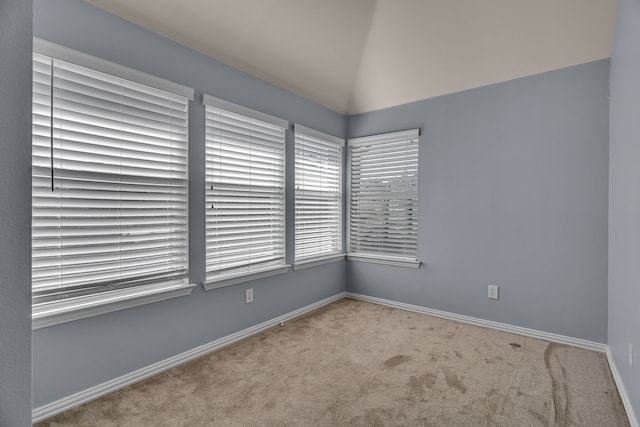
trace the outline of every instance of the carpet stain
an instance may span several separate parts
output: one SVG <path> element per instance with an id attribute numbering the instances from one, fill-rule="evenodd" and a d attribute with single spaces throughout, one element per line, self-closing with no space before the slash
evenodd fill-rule
<path id="1" fill-rule="evenodd" d="M 411 360 L 411 357 L 407 355 L 397 355 L 387 359 L 384 363 L 385 367 L 390 368 L 396 367 L 397 366 L 403 363 L 405 363 Z"/>
<path id="2" fill-rule="evenodd" d="M 382 416 L 385 412 L 381 409 L 367 409 L 365 412 L 365 425 L 372 427 L 385 427 Z"/>
<path id="3" fill-rule="evenodd" d="M 569 405 L 567 391 L 567 385 L 564 379 L 564 369 L 560 371 L 562 375 L 558 375 L 558 372 L 555 372 L 551 365 L 552 357 L 553 353 L 558 346 L 556 343 L 549 343 L 544 353 L 544 362 L 552 382 L 552 390 L 553 404 L 555 415 L 554 417 L 555 425 L 564 426 L 568 424 L 568 413 Z"/>
<path id="4" fill-rule="evenodd" d="M 433 373 L 428 373 L 426 374 L 425 374 L 420 377 L 426 386 L 430 389 L 434 386 L 437 378 L 437 374 Z"/>
<path id="5" fill-rule="evenodd" d="M 425 391 L 424 387 L 426 386 L 428 389 L 432 389 L 436 382 L 437 378 L 437 374 L 433 373 L 428 373 L 418 376 L 411 376 L 408 381 L 407 385 L 412 393 L 417 394 L 421 394 Z"/>
<path id="6" fill-rule="evenodd" d="M 484 394 L 486 395 L 484 396 L 490 397 L 498 394 L 499 390 L 495 388 L 493 388 Z"/>
<path id="7" fill-rule="evenodd" d="M 371 393 L 378 385 L 378 382 L 372 379 L 366 378 L 365 378 L 361 384 L 360 383 L 359 388 L 361 395 L 367 395 Z"/>
<path id="8" fill-rule="evenodd" d="M 462 359 L 463 358 L 460 352 L 455 350 L 454 349 L 454 354 L 460 359 Z"/>
<path id="9" fill-rule="evenodd" d="M 543 415 L 531 409 L 528 409 L 528 412 L 536 419 L 540 422 L 541 422 L 543 426 L 549 426 L 550 424 L 549 420 Z"/>
<path id="10" fill-rule="evenodd" d="M 458 377 L 455 373 L 443 367 L 443 372 L 445 376 L 445 380 L 450 388 L 454 388 L 458 390 L 462 393 L 466 393 L 467 388 Z"/>
<path id="11" fill-rule="evenodd" d="M 490 358 L 486 358 L 484 359 L 487 364 L 495 364 L 504 360 L 503 359 L 501 356 L 497 356 Z"/>
<path id="12" fill-rule="evenodd" d="M 512 348 L 516 349 L 514 348 L 520 348 L 521 346 L 521 344 L 515 343 L 511 343 L 509 344 Z"/>
<path id="13" fill-rule="evenodd" d="M 277 399 L 277 398 L 278 397 L 274 396 L 265 402 L 264 407 L 267 409 L 272 409 L 276 407 Z"/>
<path id="14" fill-rule="evenodd" d="M 424 390 L 422 386 L 422 383 L 419 378 L 415 376 L 411 376 L 407 384 L 411 391 L 415 393 L 417 392 L 421 392 Z"/>

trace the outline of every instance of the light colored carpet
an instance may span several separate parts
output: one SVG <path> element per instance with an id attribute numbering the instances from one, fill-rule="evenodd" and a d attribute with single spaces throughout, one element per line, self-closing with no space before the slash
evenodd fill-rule
<path id="1" fill-rule="evenodd" d="M 576 426 L 613 427 L 630 425 L 603 354 L 355 300 L 344 299 L 284 325 L 264 332 L 42 422 L 38 426 L 285 426 Z"/>

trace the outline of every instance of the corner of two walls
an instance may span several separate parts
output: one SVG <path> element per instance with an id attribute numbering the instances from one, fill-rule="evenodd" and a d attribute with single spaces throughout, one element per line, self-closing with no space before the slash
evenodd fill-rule
<path id="1" fill-rule="evenodd" d="M 623 382 L 629 404 L 633 404 L 636 417 L 640 416 L 640 313 L 638 309 L 640 301 L 640 78 L 640 3 L 634 0 L 619 0 L 618 5 L 618 14 L 611 65 L 610 143 L 609 224 L 608 346 L 616 369 Z M 633 367 L 629 362 L 629 345 L 635 349 Z"/>
<path id="2" fill-rule="evenodd" d="M 2 149 L 0 156 L 0 181 L 2 185 L 0 192 L 0 420 L 0 426 L 28 426 L 31 420 L 31 299 L 30 285 L 31 279 L 31 224 L 29 219 L 31 211 L 30 191 L 31 183 L 31 95 L 32 7 L 30 1 L 18 0 L 3 0 L 0 4 L 0 142 Z"/>
<path id="3" fill-rule="evenodd" d="M 419 176 L 419 259 L 424 263 L 418 270 L 352 262 L 347 267 L 347 291 L 601 343 L 607 343 L 607 254 L 609 63 L 607 59 L 349 117 L 348 138 L 415 128 L 421 128 Z M 500 299 L 487 299 L 487 286 L 491 284 L 500 286 Z"/>

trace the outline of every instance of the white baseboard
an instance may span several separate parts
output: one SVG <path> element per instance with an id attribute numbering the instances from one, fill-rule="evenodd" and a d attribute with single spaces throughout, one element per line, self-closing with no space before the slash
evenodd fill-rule
<path id="1" fill-rule="evenodd" d="M 224 347 L 284 322 L 295 318 L 345 297 L 346 293 L 342 292 L 280 316 L 229 335 L 143 368 L 53 402 L 33 409 L 32 414 L 32 422 L 35 423 L 74 407 L 87 402 L 157 374 L 163 371 L 181 364 L 210 352 Z"/>
<path id="2" fill-rule="evenodd" d="M 606 355 L 612 375 L 616 384 L 617 388 L 625 409 L 630 423 L 631 427 L 640 427 L 640 424 L 632 406 L 630 398 L 627 393 L 623 381 L 613 357 L 609 348 L 607 348 Z"/>
<path id="3" fill-rule="evenodd" d="M 443 311 L 423 307 L 399 302 L 350 292 L 346 292 L 346 297 L 350 298 L 406 310 L 485 327 L 546 340 L 567 345 L 578 347 L 605 353 L 617 388 L 628 417 L 631 427 L 640 427 L 630 400 L 621 377 L 611 354 L 609 347 L 605 344 L 575 338 L 526 328 L 511 325 Z"/>
<path id="4" fill-rule="evenodd" d="M 346 292 L 346 297 L 402 309 L 470 324 L 536 338 L 605 353 L 608 345 L 600 343 L 546 332 L 512 325 L 458 314 L 399 302 L 350 292 Z"/>
<path id="5" fill-rule="evenodd" d="M 32 421 L 35 423 L 79 405 L 90 401 L 152 376 L 210 352 L 219 349 L 256 334 L 274 326 L 346 297 L 462 322 L 527 336 L 606 353 L 609 364 L 632 427 L 640 427 L 621 379 L 607 345 L 599 343 L 541 331 L 511 325 L 389 300 L 348 292 L 343 292 L 237 332 L 122 376 L 34 409 L 32 413 Z"/>

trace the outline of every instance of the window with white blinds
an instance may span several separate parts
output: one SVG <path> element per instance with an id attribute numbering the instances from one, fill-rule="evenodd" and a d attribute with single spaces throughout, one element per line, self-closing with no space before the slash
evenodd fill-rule
<path id="1" fill-rule="evenodd" d="M 188 266 L 188 182 L 187 173 L 189 88 L 183 88 L 186 95 L 173 93 L 43 54 L 33 53 L 32 195 L 32 282 L 34 318 L 62 300 L 67 308 L 79 307 L 157 292 L 186 287 Z M 82 63 L 100 64 L 102 60 L 54 45 L 54 50 Z"/>
<path id="2" fill-rule="evenodd" d="M 295 263 L 324 259 L 342 253 L 342 220 L 343 212 L 342 189 L 343 157 L 344 140 L 295 124 L 295 133 Z"/>
<path id="3" fill-rule="evenodd" d="M 272 274 L 282 273 L 287 270 L 285 255 L 285 132 L 289 122 L 206 95 L 202 99 L 206 109 L 206 270 L 205 288 L 210 289 Z"/>
<path id="4" fill-rule="evenodd" d="M 417 129 L 408 131 L 358 138 L 349 140 L 351 174 L 350 191 L 349 258 L 354 259 L 386 260 L 392 263 L 395 259 L 401 266 L 403 261 L 409 261 L 408 265 L 417 267 L 418 223 L 418 209 L 417 202 L 419 133 Z"/>

